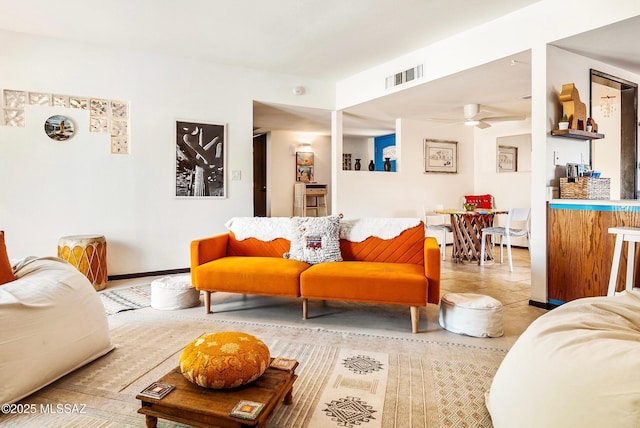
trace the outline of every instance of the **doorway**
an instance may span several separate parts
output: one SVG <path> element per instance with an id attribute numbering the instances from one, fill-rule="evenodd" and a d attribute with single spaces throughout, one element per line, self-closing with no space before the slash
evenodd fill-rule
<path id="1" fill-rule="evenodd" d="M 267 217 L 267 135 L 264 133 L 253 137 L 253 194 L 254 216 L 257 217 Z"/>
<path id="2" fill-rule="evenodd" d="M 611 160 L 615 159 L 616 165 L 610 167 L 612 172 L 615 171 L 615 176 L 619 178 L 619 199 L 640 199 L 640 176 L 637 163 L 638 151 L 637 128 L 637 84 L 596 70 L 591 69 L 590 116 L 596 119 L 596 123 L 608 123 L 609 133 L 604 129 L 598 129 L 607 135 L 604 141 L 593 140 L 591 148 L 591 165 L 594 170 L 598 170 L 603 163 L 602 158 Z M 615 156 L 607 156 L 607 153 L 612 153 L 612 147 L 615 142 Z M 610 199 L 618 199 L 617 195 L 612 195 Z M 608 147 L 597 147 L 604 143 Z M 612 180 L 612 189 L 614 185 Z"/>

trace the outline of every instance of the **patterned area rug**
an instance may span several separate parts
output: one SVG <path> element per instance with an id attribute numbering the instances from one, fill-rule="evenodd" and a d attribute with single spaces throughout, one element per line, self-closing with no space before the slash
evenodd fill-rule
<path id="1" fill-rule="evenodd" d="M 341 349 L 328 382 L 320 399 L 319 406 L 314 410 L 312 418 L 308 426 L 312 428 L 324 428 L 328 426 L 350 427 L 359 426 L 365 426 L 369 428 L 378 428 L 382 426 L 382 418 L 378 416 L 382 413 L 389 370 L 388 354 L 375 352 L 366 352 Z"/>
<path id="2" fill-rule="evenodd" d="M 271 428 L 306 428 L 315 420 L 322 421 L 322 427 L 350 428 L 385 427 L 492 427 L 483 396 L 506 352 L 502 349 L 457 344 L 430 340 L 428 334 L 394 337 L 375 334 L 374 328 L 362 333 L 332 330 L 320 327 L 298 327 L 237 320 L 224 320 L 202 313 L 201 308 L 184 311 L 157 311 L 151 308 L 139 309 L 109 316 L 115 350 L 21 401 L 41 409 L 48 405 L 77 404 L 78 411 L 65 413 L 37 412 L 29 414 L 0 415 L 0 425 L 27 427 L 58 426 L 106 427 L 144 427 L 144 417 L 136 412 L 140 405 L 134 396 L 145 387 L 176 366 L 183 347 L 194 338 L 206 332 L 221 331 L 243 331 L 260 338 L 268 345 L 272 355 L 296 359 L 300 364 L 297 370 L 299 376 L 293 390 L 293 404 L 280 406 L 267 426 Z M 382 369 L 386 370 L 385 379 L 368 382 L 356 376 L 356 371 L 380 373 Z M 159 426 L 173 428 L 184 426 L 168 421 L 160 421 Z M 372 390 L 380 392 L 380 403 L 365 394 Z M 482 345 L 490 345 L 491 341 L 477 341 Z"/>
<path id="3" fill-rule="evenodd" d="M 150 284 L 136 286 L 106 291 L 101 291 L 99 294 L 102 300 L 107 315 L 112 315 L 120 312 L 144 308 L 150 306 Z"/>

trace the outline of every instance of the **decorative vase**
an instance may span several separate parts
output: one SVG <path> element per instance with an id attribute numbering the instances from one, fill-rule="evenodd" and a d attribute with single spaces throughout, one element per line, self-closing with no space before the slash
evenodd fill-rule
<path id="1" fill-rule="evenodd" d="M 373 160 L 371 160 L 368 166 L 369 171 L 374 171 L 375 169 L 375 165 Z"/>
<path id="2" fill-rule="evenodd" d="M 360 160 L 362 159 L 357 159 L 355 160 L 354 169 L 358 171 L 361 170 L 361 165 Z"/>
<path id="3" fill-rule="evenodd" d="M 391 171 L 391 167 L 390 158 L 386 157 L 384 163 L 383 162 L 384 171 Z"/>

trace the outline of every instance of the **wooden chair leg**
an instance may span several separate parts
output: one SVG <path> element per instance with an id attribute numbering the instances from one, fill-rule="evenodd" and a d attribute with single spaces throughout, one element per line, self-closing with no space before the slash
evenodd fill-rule
<path id="1" fill-rule="evenodd" d="M 211 291 L 204 291 L 204 301 L 205 313 L 207 314 L 211 313 L 210 307 L 211 303 Z"/>
<path id="2" fill-rule="evenodd" d="M 418 333 L 419 331 L 419 307 L 417 306 L 412 306 L 410 307 L 411 317 L 412 333 Z"/>
<path id="3" fill-rule="evenodd" d="M 304 298 L 302 300 L 303 315 L 303 319 L 308 319 L 308 299 Z"/>

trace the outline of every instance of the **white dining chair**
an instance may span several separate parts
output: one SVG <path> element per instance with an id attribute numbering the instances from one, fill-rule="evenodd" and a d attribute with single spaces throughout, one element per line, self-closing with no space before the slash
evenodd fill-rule
<path id="1" fill-rule="evenodd" d="M 430 215 L 424 206 L 423 208 L 423 219 L 425 227 L 425 231 L 430 230 L 438 231 L 442 233 L 442 236 L 440 240 L 440 249 L 442 261 L 446 261 L 446 253 L 447 233 L 451 233 L 452 229 L 451 224 L 445 221 L 445 215 L 439 214 L 434 214 L 432 210 Z M 438 205 L 435 210 L 442 209 L 442 205 Z"/>
<path id="2" fill-rule="evenodd" d="M 503 263 L 503 244 L 506 240 L 509 269 L 513 273 L 512 253 L 511 248 L 511 238 L 520 237 L 527 237 L 527 245 L 529 248 L 530 242 L 529 224 L 531 208 L 513 208 L 509 210 L 506 225 L 503 227 L 487 227 L 482 229 L 481 240 L 481 265 L 484 265 L 485 259 L 486 235 L 496 235 L 500 236 L 500 263 Z M 514 222 L 517 227 L 523 228 L 514 228 Z"/>

